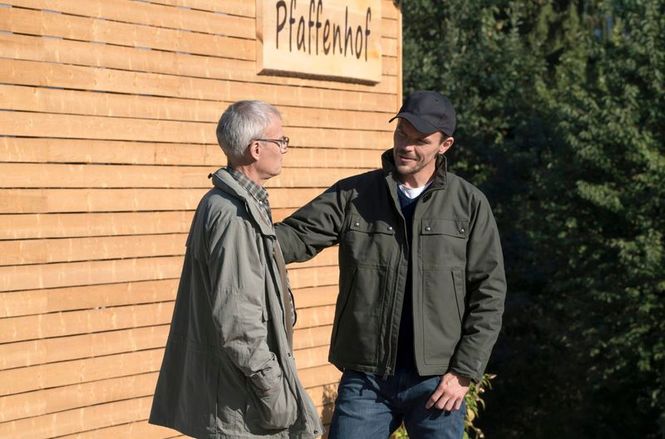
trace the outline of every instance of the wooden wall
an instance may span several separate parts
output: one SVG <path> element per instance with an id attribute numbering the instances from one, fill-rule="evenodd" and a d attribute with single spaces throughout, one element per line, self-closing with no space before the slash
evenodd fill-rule
<path id="1" fill-rule="evenodd" d="M 375 86 L 326 81 L 256 75 L 255 6 L 252 0 L 0 0 L 0 438 L 165 438 L 178 436 L 177 432 L 146 424 L 171 314 L 186 238 L 194 207 L 210 185 L 207 175 L 226 162 L 214 138 L 216 121 L 230 102 L 255 97 L 275 104 L 283 114 L 286 134 L 293 140 L 282 175 L 268 182 L 276 221 L 284 217 L 338 179 L 380 166 L 379 153 L 391 144 L 391 127 L 387 122 L 401 102 L 401 16 L 391 0 L 382 1 L 383 80 Z M 291 265 L 290 275 L 300 313 L 295 340 L 300 376 L 326 419 L 339 374 L 327 361 L 327 350 L 337 289 L 336 249 L 332 248 L 308 263 Z"/>

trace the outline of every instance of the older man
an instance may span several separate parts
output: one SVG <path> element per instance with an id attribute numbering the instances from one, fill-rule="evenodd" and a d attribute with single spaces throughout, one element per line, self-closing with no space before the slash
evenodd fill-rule
<path id="1" fill-rule="evenodd" d="M 323 432 L 316 409 L 298 379 L 292 351 L 292 338 L 295 311 L 289 289 L 283 257 L 274 233 L 267 193 L 262 184 L 279 173 L 289 140 L 284 136 L 280 114 L 273 106 L 260 101 L 240 101 L 230 106 L 222 115 L 217 127 L 218 140 L 229 164 L 212 175 L 213 188 L 204 196 L 198 205 L 187 241 L 187 247 L 169 335 L 152 407 L 150 422 L 172 428 L 195 438 L 315 438 Z"/>
<path id="2" fill-rule="evenodd" d="M 340 285 L 330 349 L 330 361 L 343 371 L 329 435 L 330 439 L 367 438 L 385 438 L 403 422 L 412 439 L 462 438 L 464 421 L 464 398 L 471 380 L 481 378 L 500 328 L 506 287 L 499 235 L 488 201 L 480 191 L 469 183 L 447 171 L 444 153 L 452 147 L 456 121 L 455 110 L 447 98 L 434 91 L 418 91 L 409 96 L 395 118 L 394 147 L 383 154 L 383 168 L 342 180 L 278 225 L 276 230 L 287 261 L 306 260 L 327 246 L 339 244 Z"/>

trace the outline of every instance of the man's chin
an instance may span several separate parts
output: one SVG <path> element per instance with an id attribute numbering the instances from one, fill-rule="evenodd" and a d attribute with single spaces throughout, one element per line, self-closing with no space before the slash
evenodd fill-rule
<path id="1" fill-rule="evenodd" d="M 401 175 L 409 175 L 413 173 L 414 171 L 413 166 L 405 165 L 396 165 L 397 172 Z"/>

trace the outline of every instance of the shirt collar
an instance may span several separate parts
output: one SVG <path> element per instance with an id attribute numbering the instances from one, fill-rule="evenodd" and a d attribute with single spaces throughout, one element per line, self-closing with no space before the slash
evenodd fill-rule
<path id="1" fill-rule="evenodd" d="M 228 166 L 226 169 L 232 177 L 258 201 L 260 202 L 267 203 L 268 201 L 268 193 L 264 187 L 255 183 L 244 174 Z"/>

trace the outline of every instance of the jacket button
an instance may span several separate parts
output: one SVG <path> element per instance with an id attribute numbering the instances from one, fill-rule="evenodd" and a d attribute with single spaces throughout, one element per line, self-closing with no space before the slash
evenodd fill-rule
<path id="1" fill-rule="evenodd" d="M 459 233 L 463 233 L 461 234 L 465 233 L 465 229 L 463 228 L 462 227 L 459 231 L 461 232 Z"/>
<path id="2" fill-rule="evenodd" d="M 430 226 L 426 226 L 425 229 L 427 231 L 431 231 L 431 227 Z"/>
<path id="3" fill-rule="evenodd" d="M 393 230 L 393 227 L 392 226 L 388 226 L 388 230 L 391 231 Z"/>
<path id="4" fill-rule="evenodd" d="M 354 225 L 355 227 L 359 227 L 360 226 L 359 222 L 355 222 Z"/>

